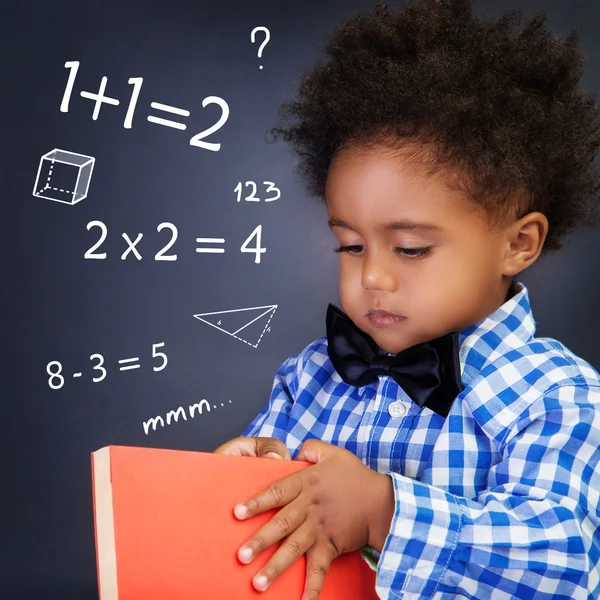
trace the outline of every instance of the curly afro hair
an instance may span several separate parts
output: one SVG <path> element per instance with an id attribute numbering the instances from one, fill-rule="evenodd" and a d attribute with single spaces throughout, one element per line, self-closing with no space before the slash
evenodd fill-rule
<path id="1" fill-rule="evenodd" d="M 325 185 L 330 162 L 341 151 L 382 145 L 404 157 L 412 167 L 428 177 L 438 173 L 447 189 L 457 191 L 485 213 L 489 229 L 499 228 L 533 211 L 541 211 L 549 221 L 549 229 L 542 252 L 560 249 L 562 237 L 582 226 L 598 226 L 599 176 L 592 164 L 600 144 L 598 107 L 594 95 L 577 91 L 585 58 L 578 46 L 580 29 L 576 27 L 566 39 L 553 34 L 545 25 L 546 15 L 538 12 L 519 34 L 512 30 L 523 19 L 521 11 L 508 11 L 498 21 L 485 21 L 472 16 L 472 0 L 407 0 L 405 9 L 392 8 L 383 0 L 377 0 L 373 11 L 346 19 L 333 31 L 323 45 L 329 59 L 301 76 L 297 101 L 281 104 L 278 125 L 270 129 L 272 139 L 290 141 L 300 158 L 297 172 L 304 178 L 309 194 L 325 200 Z"/>

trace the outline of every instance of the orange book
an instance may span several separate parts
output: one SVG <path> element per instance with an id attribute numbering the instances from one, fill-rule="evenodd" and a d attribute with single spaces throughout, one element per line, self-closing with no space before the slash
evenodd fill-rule
<path id="1" fill-rule="evenodd" d="M 277 508 L 241 522 L 233 514 L 234 506 L 265 488 L 271 483 L 292 473 L 311 466 L 310 462 L 226 455 L 212 453 L 122 446 L 108 446 L 92 453 L 92 478 L 97 568 L 100 600 L 302 600 L 306 574 L 306 553 L 299 558 L 263 592 L 256 591 L 251 580 L 282 543 L 275 543 L 247 565 L 237 559 L 237 551 L 248 539 L 276 514 Z M 375 573 L 357 551 L 340 555 L 333 561 L 320 596 L 320 600 L 377 600 L 375 589 Z"/>

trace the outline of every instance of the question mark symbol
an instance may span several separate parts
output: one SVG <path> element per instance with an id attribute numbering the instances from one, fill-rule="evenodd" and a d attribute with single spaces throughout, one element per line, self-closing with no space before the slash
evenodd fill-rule
<path id="1" fill-rule="evenodd" d="M 266 46 L 270 39 L 270 33 L 268 28 L 262 26 L 258 26 L 253 29 L 251 33 L 251 42 L 255 44 L 255 36 L 256 32 L 261 31 L 265 32 L 265 39 L 261 44 L 258 51 L 258 58 L 262 57 L 262 52 L 264 47 Z M 260 64 L 259 68 L 261 69 L 264 67 Z"/>

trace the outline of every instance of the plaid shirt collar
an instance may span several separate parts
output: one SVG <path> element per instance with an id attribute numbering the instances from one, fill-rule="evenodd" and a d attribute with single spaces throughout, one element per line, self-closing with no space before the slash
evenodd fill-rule
<path id="1" fill-rule="evenodd" d="M 534 336 L 536 325 L 530 304 L 528 288 L 523 282 L 513 281 L 511 292 L 514 294 L 492 313 L 478 322 L 459 332 L 459 355 L 462 381 L 465 386 L 489 363 L 512 350 L 529 342 Z"/>

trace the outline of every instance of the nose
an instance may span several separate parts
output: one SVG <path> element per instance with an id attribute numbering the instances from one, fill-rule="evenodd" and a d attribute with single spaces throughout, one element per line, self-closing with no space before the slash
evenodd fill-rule
<path id="1" fill-rule="evenodd" d="M 391 265 L 381 254 L 369 253 L 367 250 L 363 262 L 361 283 L 363 288 L 369 290 L 379 290 L 393 292 L 397 291 L 397 281 Z"/>

